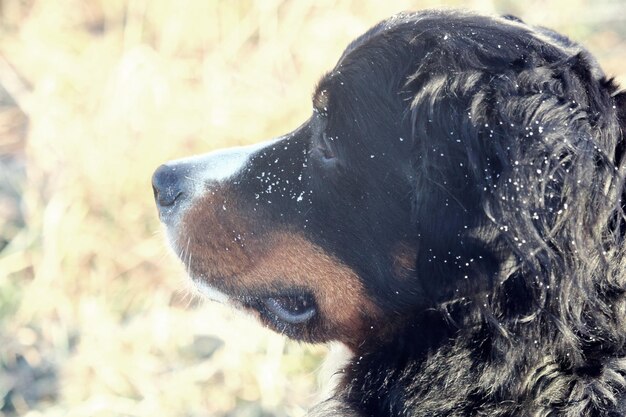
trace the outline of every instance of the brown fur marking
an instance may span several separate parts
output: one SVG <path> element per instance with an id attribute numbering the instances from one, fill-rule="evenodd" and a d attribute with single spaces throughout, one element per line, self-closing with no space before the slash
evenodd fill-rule
<path id="1" fill-rule="evenodd" d="M 241 212 L 236 203 L 228 198 L 228 190 L 214 190 L 193 204 L 185 216 L 180 229 L 179 250 L 191 276 L 203 280 L 208 284 L 236 298 L 261 290 L 276 291 L 292 288 L 306 289 L 312 293 L 317 303 L 321 322 L 321 335 L 315 335 L 315 339 L 340 340 L 350 346 L 356 347 L 365 337 L 364 333 L 380 314 L 379 309 L 367 295 L 357 274 L 339 260 L 308 240 L 303 234 L 279 229 L 274 225 L 261 225 L 253 219 L 242 216 Z"/>
<path id="2" fill-rule="evenodd" d="M 392 252 L 393 268 L 393 274 L 398 278 L 406 279 L 412 277 L 415 272 L 415 268 L 417 257 L 417 249 L 403 242 L 397 244 Z"/>

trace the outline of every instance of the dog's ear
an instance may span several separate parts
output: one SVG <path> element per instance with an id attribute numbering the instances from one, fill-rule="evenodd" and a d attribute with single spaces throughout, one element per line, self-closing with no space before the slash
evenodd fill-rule
<path id="1" fill-rule="evenodd" d="M 434 276 L 437 280 L 423 280 L 424 289 L 434 301 L 450 300 L 462 293 L 463 297 L 480 291 L 490 286 L 489 278 L 494 276 L 497 263 L 484 243 L 471 234 L 486 219 L 482 207 L 483 184 L 478 179 L 499 171 L 498 161 L 490 158 L 490 151 L 480 139 L 482 132 L 470 115 L 473 101 L 483 86 L 488 86 L 488 74 L 482 75 L 468 72 L 450 76 L 444 73 L 430 77 L 416 76 L 413 84 L 411 109 L 413 150 L 412 161 L 414 173 L 413 214 L 420 244 L 416 259 L 416 266 L 421 276 Z M 480 275 L 485 279 L 464 279 Z M 482 126 L 491 123 L 483 119 Z"/>
<path id="2" fill-rule="evenodd" d="M 477 272 L 488 278 L 493 274 L 487 267 L 498 263 L 486 250 L 497 239 L 499 252 L 515 254 L 528 269 L 539 271 L 555 259 L 546 240 L 556 237 L 572 246 L 592 238 L 575 227 L 582 222 L 602 222 L 613 206 L 587 190 L 613 175 L 611 129 L 598 128 L 610 123 L 604 116 L 608 105 L 615 105 L 621 129 L 622 143 L 626 142 L 626 93 L 618 93 L 609 104 L 607 92 L 593 73 L 593 65 L 580 53 L 557 64 L 544 62 L 538 57 L 513 62 L 500 70 L 504 76 L 495 77 L 485 70 L 434 74 L 414 79 L 411 113 L 414 132 L 415 205 L 414 210 L 420 241 L 417 264 L 433 265 L 442 259 L 455 265 L 466 258 L 474 262 L 463 262 L 460 268 L 448 270 L 447 278 L 471 276 Z M 530 257 L 526 248 L 539 249 L 536 256 Z M 480 258 L 484 267 L 479 271 L 471 270 L 478 267 Z M 588 207 L 596 207 L 593 216 L 589 215 Z M 589 143 L 604 144 L 592 150 Z"/>

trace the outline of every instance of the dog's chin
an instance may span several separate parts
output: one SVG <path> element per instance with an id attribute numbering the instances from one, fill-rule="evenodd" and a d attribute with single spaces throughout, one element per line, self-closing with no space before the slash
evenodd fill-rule
<path id="1" fill-rule="evenodd" d="M 194 287 L 201 296 L 205 299 L 223 304 L 231 304 L 232 298 L 228 295 L 213 287 L 207 284 L 203 280 L 191 278 Z"/>

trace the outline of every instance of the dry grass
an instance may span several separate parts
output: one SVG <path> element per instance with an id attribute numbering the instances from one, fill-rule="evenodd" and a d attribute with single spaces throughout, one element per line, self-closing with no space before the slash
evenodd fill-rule
<path id="1" fill-rule="evenodd" d="M 166 160 L 223 146 L 253 142 L 287 131 L 307 117 L 309 96 L 317 77 L 330 67 L 348 41 L 380 19 L 398 11 L 439 5 L 436 1 L 252 0 L 16 0 L 1 2 L 0 83 L 14 100 L 0 115 L 0 186 L 0 266 L 0 416 L 300 416 L 316 398 L 317 384 L 315 374 L 325 350 L 285 341 L 249 320 L 219 306 L 200 303 L 187 293 L 183 272 L 164 247 L 148 181 L 155 166 Z M 447 6 L 465 4 L 483 11 L 513 12 L 532 22 L 555 27 L 582 41 L 596 53 L 607 70 L 626 84 L 626 6 L 620 1 L 561 0 L 552 2 L 472 1 L 447 1 Z M 27 135 L 22 135 L 26 115 L 29 122 Z M 27 176 L 19 169 L 24 160 Z"/>

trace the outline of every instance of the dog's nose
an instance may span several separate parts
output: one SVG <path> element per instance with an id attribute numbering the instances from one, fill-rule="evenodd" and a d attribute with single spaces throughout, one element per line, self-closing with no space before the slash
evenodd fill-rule
<path id="1" fill-rule="evenodd" d="M 152 186 L 156 203 L 160 211 L 165 208 L 174 206 L 174 204 L 186 198 L 185 181 L 186 179 L 181 170 L 177 170 L 177 166 L 160 165 L 152 176 Z"/>
<path id="2" fill-rule="evenodd" d="M 197 156 L 170 161 L 158 167 L 152 177 L 152 185 L 155 199 L 161 220 L 166 223 L 175 224 L 190 206 L 194 199 L 209 190 L 227 182 L 243 170 L 253 154 L 275 142 L 285 138 L 279 138 L 262 144 L 224 149 Z"/>

